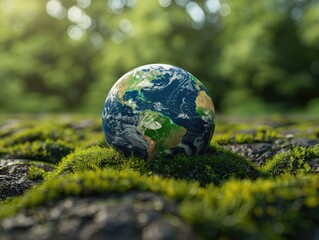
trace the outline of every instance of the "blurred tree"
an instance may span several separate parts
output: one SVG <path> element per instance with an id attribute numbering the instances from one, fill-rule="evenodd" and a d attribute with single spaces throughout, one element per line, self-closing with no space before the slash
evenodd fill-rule
<path id="1" fill-rule="evenodd" d="M 231 2 L 231 14 L 224 18 L 224 28 L 220 36 L 221 53 L 217 69 L 221 78 L 229 84 L 229 90 L 226 97 L 222 101 L 222 105 L 230 112 L 242 112 L 251 113 L 252 109 L 266 111 L 290 111 L 305 107 L 310 100 L 318 96 L 319 80 L 319 66 L 318 62 L 319 56 L 319 30 L 318 19 L 313 16 L 319 16 L 319 1 L 296 0 L 292 1 L 280 0 L 266 0 L 258 1 L 240 0 Z"/>
<path id="2" fill-rule="evenodd" d="M 309 105 L 309 111 L 317 111 L 319 98 L 316 90 L 319 86 L 319 31 L 318 26 L 319 0 L 262 0 L 258 1 L 240 0 L 207 0 L 203 1 L 173 0 L 144 1 L 140 0 L 112 0 L 102 1 L 80 0 L 54 0 L 42 1 L 32 0 L 22 3 L 17 0 L 0 0 L 0 19 L 1 23 L 0 46 L 0 109 L 8 111 L 63 111 L 67 110 L 99 112 L 106 96 L 113 83 L 123 74 L 140 65 L 158 62 L 168 63 L 182 67 L 192 73 L 204 83 L 209 90 L 218 111 L 234 113 L 249 113 L 297 110 Z"/>
<path id="3" fill-rule="evenodd" d="M 169 63 L 184 68 L 193 74 L 203 82 L 211 90 L 214 100 L 222 97 L 221 92 L 221 86 L 210 70 L 217 59 L 215 52 L 216 50 L 215 39 L 219 29 L 216 19 L 212 23 L 205 18 L 204 7 L 189 1 L 115 1 L 109 0 L 107 7 L 108 14 L 105 14 L 104 3 L 100 2 L 93 2 L 87 10 L 88 14 L 93 17 L 94 27 L 89 30 L 94 34 L 100 33 L 105 40 L 105 47 L 101 50 L 105 52 L 105 58 L 101 59 L 100 66 L 99 76 L 96 84 L 92 85 L 87 97 L 88 108 L 93 108 L 106 97 L 108 91 L 115 81 L 123 74 L 132 69 L 141 65 L 152 63 Z M 195 9 L 197 15 L 203 14 L 201 18 L 195 18 L 190 13 L 190 8 Z M 210 14 L 217 18 L 219 15 L 215 12 Z"/>
<path id="4" fill-rule="evenodd" d="M 69 21 L 55 20 L 46 14 L 46 2 L 34 0 L 23 2 L 16 0 L 1 0 L 0 11 L 0 20 L 2 25 L 0 39 L 0 78 L 1 84 L 0 105 L 2 110 L 11 111 L 43 111 L 71 109 L 81 104 L 82 95 L 87 91 L 87 87 L 95 77 L 95 72 L 92 68 L 92 63 L 94 59 L 98 57 L 98 51 L 88 42 L 84 41 L 74 42 L 66 35 L 66 29 Z"/>

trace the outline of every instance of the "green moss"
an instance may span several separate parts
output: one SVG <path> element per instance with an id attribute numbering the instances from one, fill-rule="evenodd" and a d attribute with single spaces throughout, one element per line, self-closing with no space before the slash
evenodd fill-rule
<path id="1" fill-rule="evenodd" d="M 269 127 L 263 127 L 261 126 L 254 129 L 250 128 L 250 129 L 245 131 L 243 130 L 238 131 L 234 130 L 219 134 L 217 132 L 213 138 L 213 142 L 220 144 L 240 144 L 244 143 L 265 142 L 271 142 L 280 137 L 280 134 L 279 134 L 273 129 Z"/>
<path id="2" fill-rule="evenodd" d="M 46 176 L 46 171 L 39 167 L 35 166 L 30 166 L 28 170 L 28 175 L 29 179 L 36 181 L 39 180 L 44 180 L 45 174 Z"/>
<path id="3" fill-rule="evenodd" d="M 181 214 L 185 220 L 192 225 L 202 238 L 207 239 L 218 239 L 224 237 L 231 239 L 315 239 L 317 226 L 317 222 L 319 215 L 319 176 L 299 176 L 295 177 L 290 175 L 278 178 L 275 180 L 266 180 L 260 179 L 254 182 L 249 180 L 240 181 L 236 180 L 229 181 L 220 188 L 214 188 L 204 194 L 202 200 L 188 200 L 184 201 L 180 204 Z"/>
<path id="4" fill-rule="evenodd" d="M 298 146 L 294 147 L 290 150 L 288 152 L 280 153 L 276 155 L 265 164 L 260 170 L 270 176 L 278 176 L 284 174 L 310 173 L 313 172 L 308 162 L 312 159 L 319 158 L 319 145 L 311 147 L 302 147 Z"/>
<path id="5" fill-rule="evenodd" d="M 228 179 L 233 178 L 248 178 L 255 179 L 260 175 L 257 169 L 245 158 L 228 150 L 222 149 L 216 145 L 208 149 L 208 150 L 205 154 L 189 157 L 183 155 L 179 155 L 170 160 L 158 159 L 153 161 L 147 162 L 147 168 L 140 172 L 147 173 L 158 174 L 165 177 L 174 177 L 175 179 L 194 180 L 199 181 L 203 186 L 209 183 L 213 183 L 217 185 L 221 184 Z"/>
<path id="6" fill-rule="evenodd" d="M 112 148 L 103 148 L 98 146 L 94 146 L 88 149 L 78 149 L 73 153 L 69 155 L 62 159 L 62 160 L 54 171 L 48 175 L 48 178 L 51 178 L 70 173 L 80 172 L 86 170 L 97 170 L 105 168 L 123 169 L 125 162 L 130 161 L 124 155 Z"/>
<path id="7" fill-rule="evenodd" d="M 102 194 L 109 192 L 123 192 L 136 189 L 137 190 L 160 192 L 166 192 L 166 194 L 177 199 L 183 199 L 185 192 L 189 191 L 189 187 L 193 188 L 198 187 L 198 183 L 192 183 L 182 182 L 170 179 L 163 179 L 158 176 L 150 176 L 140 175 L 138 172 L 130 170 L 120 171 L 112 169 L 106 169 L 102 171 L 87 171 L 64 175 L 63 177 L 53 178 L 46 181 L 41 185 L 36 188 L 31 190 L 19 198 L 13 199 L 6 207 L 0 206 L 0 218 L 14 213 L 23 208 L 38 206 L 44 204 L 49 201 L 55 200 L 67 196 L 92 196 Z"/>
<path id="8" fill-rule="evenodd" d="M 56 163 L 62 159 L 65 156 L 74 150 L 74 146 L 61 140 L 54 141 L 49 139 L 42 141 L 25 142 L 25 143 L 18 144 L 4 148 L 0 148 L 0 157 L 10 158 L 25 159 L 40 160 L 46 162 L 52 163 Z"/>
<path id="9" fill-rule="evenodd" d="M 45 121 L 33 122 L 15 122 L 13 127 L 9 126 L 1 130 L 4 137 L 0 141 L 0 157 L 7 158 L 18 158 L 38 160 L 53 163 L 57 163 L 62 158 L 74 150 L 75 146 L 85 148 L 95 145 L 100 144 L 100 145 L 105 144 L 105 141 L 99 125 L 94 122 L 96 121 L 74 122 L 68 122 L 64 123 L 60 121 L 54 122 L 52 119 L 48 122 L 46 118 Z"/>
<path id="10" fill-rule="evenodd" d="M 102 148 L 97 146 L 84 150 L 78 150 L 72 154 L 63 159 L 56 169 L 49 177 L 55 177 L 59 175 L 67 173 L 80 172 L 86 170 L 96 170 L 109 167 L 122 170 L 126 168 L 136 170 L 143 174 L 148 175 L 156 174 L 165 177 L 173 177 L 177 179 L 181 179 L 193 181 L 194 180 L 198 181 L 203 185 L 210 183 L 219 184 L 232 177 L 239 178 L 255 178 L 259 176 L 259 172 L 248 160 L 241 156 L 230 151 L 222 149 L 217 146 L 212 147 L 203 155 L 188 157 L 181 155 L 177 156 L 172 159 L 155 159 L 150 161 L 146 161 L 142 159 L 132 157 L 128 158 L 118 152 L 112 148 Z"/>
<path id="11" fill-rule="evenodd" d="M 312 137 L 316 139 L 319 139 L 319 127 L 318 127 L 314 129 L 313 130 L 311 136 Z"/>
<path id="12" fill-rule="evenodd" d="M 312 161 L 319 158 L 319 145 L 312 147 L 294 147 L 285 153 L 280 153 L 267 160 L 264 166 L 257 168 L 245 158 L 231 151 L 222 148 L 217 144 L 228 144 L 266 142 L 273 143 L 276 139 L 284 137 L 279 133 L 287 134 L 296 129 L 296 136 L 307 136 L 307 138 L 319 138 L 317 121 L 299 123 L 296 119 L 275 119 L 270 127 L 256 123 L 235 121 L 225 122 L 217 122 L 213 143 L 205 153 L 199 156 L 187 157 L 181 154 L 171 159 L 155 159 L 148 161 L 133 157 L 126 157 L 112 148 L 104 147 L 105 143 L 99 120 L 90 120 L 72 117 L 60 122 L 46 119 L 39 122 L 24 122 L 13 126 L 0 129 L 0 158 L 16 158 L 37 160 L 55 163 L 57 167 L 53 172 L 47 174 L 40 168 L 33 166 L 29 168 L 29 178 L 35 180 L 44 180 L 43 184 L 38 186 L 19 197 L 6 200 L 0 204 L 0 219 L 26 208 L 44 206 L 50 202 L 55 202 L 68 196 L 100 196 L 107 197 L 108 193 L 132 191 L 151 191 L 171 199 L 177 203 L 179 211 L 177 216 L 191 225 L 199 239 L 315 239 L 319 216 L 319 175 L 313 175 Z"/>
<path id="13" fill-rule="evenodd" d="M 140 175 L 137 171 L 127 170 L 120 171 L 109 169 L 101 171 L 87 171 L 66 175 L 62 177 L 51 179 L 33 189 L 29 190 L 25 195 L 14 199 L 0 207 L 0 218 L 6 217 L 23 209 L 44 205 L 50 202 L 55 202 L 59 199 L 69 196 L 78 196 L 82 197 L 95 196 L 101 196 L 105 197 L 107 193 L 134 191 L 149 191 L 157 193 L 178 203 L 179 217 L 191 225 L 199 239 L 217 239 L 223 237 L 234 239 L 313 239 L 316 233 L 317 223 L 319 216 L 319 176 L 285 176 L 272 180 L 259 179 L 255 181 L 247 180 L 230 180 L 219 187 L 209 185 L 202 189 L 197 182 L 189 182 L 173 179 L 164 179 L 158 176 L 152 176 Z"/>
<path id="14" fill-rule="evenodd" d="M 79 138 L 72 129 L 65 129 L 61 128 L 61 126 L 54 125 L 40 124 L 40 126 L 36 126 L 20 130 L 5 138 L 1 140 L 1 145 L 5 147 L 12 146 L 13 146 L 17 144 L 22 144 L 27 142 L 40 141 L 44 141 L 48 139 L 53 140 L 57 140 L 64 139 L 64 141 L 69 142 L 73 142 L 78 140 Z"/>

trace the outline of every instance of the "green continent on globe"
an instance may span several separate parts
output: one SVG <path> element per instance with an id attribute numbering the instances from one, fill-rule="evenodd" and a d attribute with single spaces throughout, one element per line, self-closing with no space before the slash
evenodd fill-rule
<path id="1" fill-rule="evenodd" d="M 150 87 L 154 85 L 150 82 L 159 78 L 157 76 L 161 76 L 159 71 L 155 69 L 153 69 L 148 72 L 138 71 L 132 71 L 128 73 L 120 79 L 122 80 L 115 84 L 115 86 L 117 90 L 118 101 L 122 103 L 124 102 L 123 97 L 126 91 L 131 91 L 135 90 L 139 91 L 145 87 Z"/>
<path id="2" fill-rule="evenodd" d="M 182 142 L 182 140 L 185 135 L 187 131 L 184 127 L 179 126 L 172 122 L 169 118 L 164 116 L 158 112 L 148 110 L 142 112 L 140 119 L 138 123 L 138 129 L 142 134 L 144 139 L 148 142 L 149 146 L 148 153 L 148 158 L 151 159 L 153 154 L 156 153 L 156 155 L 164 155 L 166 150 L 172 149 Z"/>

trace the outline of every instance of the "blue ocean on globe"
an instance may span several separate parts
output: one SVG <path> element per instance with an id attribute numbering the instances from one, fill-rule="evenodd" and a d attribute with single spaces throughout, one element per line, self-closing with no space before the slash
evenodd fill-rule
<path id="1" fill-rule="evenodd" d="M 136 68 L 122 76 L 114 85 L 111 89 L 106 98 L 102 112 L 102 125 L 107 144 L 128 155 L 132 155 L 146 159 L 153 159 L 157 157 L 163 157 L 168 158 L 180 153 L 186 154 L 187 156 L 203 153 L 210 142 L 214 132 L 215 124 L 215 111 L 213 102 L 207 90 L 201 82 L 188 72 L 178 67 L 166 64 L 151 64 Z"/>

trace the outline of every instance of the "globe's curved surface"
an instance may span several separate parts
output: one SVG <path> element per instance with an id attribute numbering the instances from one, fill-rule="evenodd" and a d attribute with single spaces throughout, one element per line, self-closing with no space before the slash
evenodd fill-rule
<path id="1" fill-rule="evenodd" d="M 188 72 L 182 69 L 171 65 L 163 64 L 150 64 L 135 69 L 122 76 L 114 85 L 110 91 L 105 101 L 102 113 L 102 125 L 107 143 L 128 155 L 133 155 L 147 159 L 151 159 L 155 157 L 168 157 L 178 153 L 183 153 L 189 155 L 199 154 L 203 152 L 211 140 L 214 131 L 215 123 L 215 112 L 213 103 L 208 94 L 207 90 L 201 82 Z"/>

